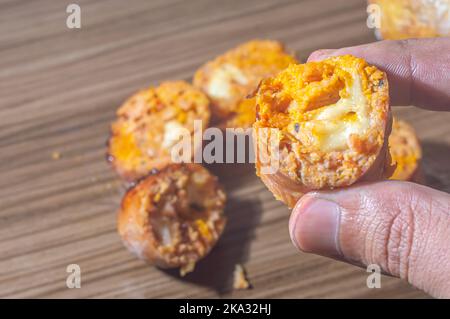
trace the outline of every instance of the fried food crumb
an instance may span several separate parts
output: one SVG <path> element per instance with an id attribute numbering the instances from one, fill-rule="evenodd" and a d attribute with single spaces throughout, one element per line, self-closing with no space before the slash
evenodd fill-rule
<path id="1" fill-rule="evenodd" d="M 190 262 L 184 266 L 180 267 L 180 271 L 179 272 L 181 277 L 183 277 L 187 274 L 193 271 L 195 268 L 196 263 L 194 262 Z"/>
<path id="2" fill-rule="evenodd" d="M 250 284 L 246 275 L 246 272 L 244 268 L 241 264 L 236 264 L 235 267 L 233 281 L 233 288 L 236 290 L 243 290 L 251 288 L 251 284 Z"/>
<path id="3" fill-rule="evenodd" d="M 57 151 L 53 151 L 55 152 L 52 152 L 51 156 L 53 160 L 59 160 L 61 157 L 61 153 Z"/>

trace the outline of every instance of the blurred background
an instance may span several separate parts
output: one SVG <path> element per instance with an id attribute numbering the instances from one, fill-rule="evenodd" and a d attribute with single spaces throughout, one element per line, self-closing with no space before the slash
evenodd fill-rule
<path id="1" fill-rule="evenodd" d="M 190 81 L 195 70 L 202 64 L 236 45 L 255 38 L 280 40 L 304 62 L 315 49 L 344 47 L 376 41 L 374 30 L 367 27 L 367 2 L 363 0 L 241 0 L 224 1 L 202 0 L 124 0 L 34 1 L 0 0 L 0 292 L 0 297 L 76 298 L 80 297 L 175 298 L 227 297 L 244 298 L 308 298 L 312 297 L 369 298 L 427 297 L 399 279 L 382 276 L 381 289 L 367 289 L 365 270 L 321 257 L 298 253 L 289 239 L 288 230 L 289 209 L 275 199 L 255 175 L 253 166 L 224 164 L 208 167 L 220 177 L 229 195 L 226 213 L 230 220 L 224 235 L 210 255 L 198 265 L 196 271 L 181 279 L 175 271 L 160 271 L 138 260 L 124 248 L 115 229 L 116 213 L 125 189 L 105 161 L 105 145 L 116 108 L 135 91 L 166 80 L 184 79 Z M 395 108 L 395 115 L 413 124 L 422 142 L 424 170 L 428 185 L 449 192 L 450 113 L 438 113 L 405 106 Z M 232 292 L 230 282 L 236 262 L 244 265 L 253 289 Z M 81 28 L 69 29 L 66 24 L 67 6 L 75 2 L 81 9 Z M 78 264 L 81 269 L 81 288 L 69 289 L 66 285 L 68 264 Z"/>

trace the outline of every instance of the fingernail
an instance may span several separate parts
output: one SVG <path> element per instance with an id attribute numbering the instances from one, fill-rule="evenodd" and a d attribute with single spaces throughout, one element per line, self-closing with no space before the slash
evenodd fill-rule
<path id="1" fill-rule="evenodd" d="M 305 252 L 313 253 L 329 257 L 339 258 L 342 255 L 339 248 L 338 233 L 339 235 L 340 209 L 336 203 L 321 198 L 311 197 L 306 197 L 299 202 L 293 211 L 289 224 L 291 239 L 297 248 Z"/>

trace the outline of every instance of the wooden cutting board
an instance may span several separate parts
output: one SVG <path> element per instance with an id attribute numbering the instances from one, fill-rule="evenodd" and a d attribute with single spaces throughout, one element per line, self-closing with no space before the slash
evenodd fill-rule
<path id="1" fill-rule="evenodd" d="M 321 257 L 298 253 L 290 242 L 287 225 L 289 210 L 274 199 L 255 175 L 252 165 L 224 165 L 211 167 L 220 177 L 230 197 L 227 209 L 229 223 L 224 236 L 208 258 L 198 265 L 197 271 L 181 280 L 172 272 L 157 270 L 134 258 L 122 245 L 115 229 L 116 212 L 124 189 L 103 158 L 110 123 L 120 103 L 138 89 L 169 79 L 190 79 L 196 68 L 207 60 L 244 41 L 255 38 L 269 38 L 284 41 L 304 61 L 314 49 L 342 47 L 375 41 L 372 31 L 366 27 L 365 1 L 355 0 L 249 0 L 218 1 L 128 0 L 76 0 L 81 8 L 82 26 L 79 30 L 66 28 L 66 7 L 69 1 L 33 1 L 1 0 L 0 6 L 0 297 L 131 297 L 136 298 L 175 297 L 363 297 L 423 297 L 427 295 L 394 278 L 382 277 L 382 289 L 367 289 L 365 270 Z M 437 113 L 404 106 L 395 110 L 398 116 L 412 122 L 423 142 L 425 171 L 431 186 L 449 192 L 450 113 Z M 244 264 L 254 288 L 246 291 L 230 292 L 228 283 L 236 262 Z M 77 263 L 81 268 L 81 289 L 66 288 L 66 266 Z"/>

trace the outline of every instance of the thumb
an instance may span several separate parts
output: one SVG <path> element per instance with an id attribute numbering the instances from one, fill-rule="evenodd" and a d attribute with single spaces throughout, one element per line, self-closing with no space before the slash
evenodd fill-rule
<path id="1" fill-rule="evenodd" d="M 294 209 L 290 219 L 289 226 L 292 241 L 300 250 L 335 258 L 359 265 L 377 264 L 387 273 L 405 279 L 415 286 L 437 297 L 450 297 L 450 195 L 424 186 L 407 182 L 386 181 L 329 192 L 316 192 L 307 194 L 301 198 Z"/>

